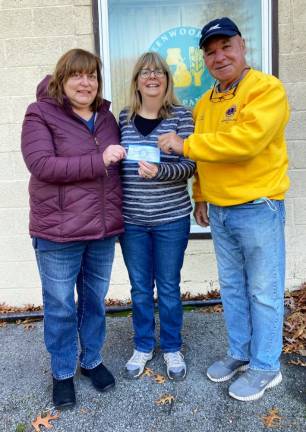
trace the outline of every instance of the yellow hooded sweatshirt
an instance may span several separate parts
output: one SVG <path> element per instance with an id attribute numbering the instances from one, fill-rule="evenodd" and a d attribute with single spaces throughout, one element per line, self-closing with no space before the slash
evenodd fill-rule
<path id="1" fill-rule="evenodd" d="M 210 101 L 211 90 L 205 93 L 194 108 L 195 132 L 184 140 L 184 156 L 197 161 L 197 171 L 193 188 L 193 197 L 196 202 L 205 201 L 221 206 L 231 206 L 254 200 L 264 196 L 273 199 L 283 199 L 285 194 L 289 187 L 289 179 L 287 173 L 288 161 L 285 138 L 285 127 L 289 118 L 289 109 L 287 97 L 283 86 L 279 80 L 273 76 L 251 69 L 239 83 L 235 96 L 231 99 L 214 102 Z M 222 96 L 222 92 L 213 95 Z"/>

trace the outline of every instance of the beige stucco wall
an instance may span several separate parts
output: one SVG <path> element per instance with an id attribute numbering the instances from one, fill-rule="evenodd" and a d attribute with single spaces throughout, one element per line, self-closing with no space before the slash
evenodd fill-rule
<path id="1" fill-rule="evenodd" d="M 27 105 L 34 100 L 36 85 L 45 74 L 50 72 L 60 55 L 69 49 L 77 46 L 93 50 L 91 0 L 0 0 L 0 194 L 0 301 L 13 305 L 21 305 L 25 303 L 41 303 L 40 285 L 30 240 L 27 232 L 28 212 L 27 173 L 19 150 L 21 124 Z M 280 58 L 280 76 L 287 88 L 292 108 L 292 117 L 288 130 L 288 142 L 291 161 L 290 175 L 292 180 L 292 185 L 287 202 L 287 247 L 288 251 L 287 264 L 287 288 L 294 288 L 306 279 L 306 229 L 306 67 L 306 50 L 304 32 L 306 21 L 306 0 L 279 0 Z M 211 240 L 194 240 L 189 242 L 182 274 L 182 290 L 198 294 L 218 287 L 215 260 Z M 119 247 L 117 246 L 109 297 L 124 299 L 129 298 L 129 286 L 127 274 L 123 264 Z"/>

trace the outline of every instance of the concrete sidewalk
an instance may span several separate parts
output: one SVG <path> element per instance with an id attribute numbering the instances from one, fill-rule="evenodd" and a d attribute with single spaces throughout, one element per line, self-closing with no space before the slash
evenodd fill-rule
<path id="1" fill-rule="evenodd" d="M 98 394 L 85 377 L 75 376 L 77 404 L 73 410 L 63 411 L 59 419 L 52 422 L 54 432 L 190 432 L 257 432 L 269 430 L 264 426 L 262 418 L 271 408 L 277 408 L 281 417 L 279 426 L 270 430 L 287 432 L 305 432 L 306 428 L 305 393 L 306 371 L 304 367 L 287 365 L 290 357 L 284 356 L 282 360 L 283 382 L 274 389 L 267 390 L 263 398 L 255 402 L 247 403 L 237 401 L 229 397 L 227 393 L 228 383 L 213 384 L 205 376 L 206 368 L 218 357 L 223 355 L 226 347 L 224 323 L 222 314 L 204 314 L 199 311 L 185 312 L 184 331 L 184 352 L 188 368 L 188 374 L 185 382 L 173 383 L 168 380 L 163 384 L 157 384 L 152 377 L 145 377 L 133 382 L 124 380 L 122 372 L 126 361 L 132 353 L 132 323 L 130 317 L 107 317 L 108 336 L 103 352 L 104 362 L 114 374 L 117 380 L 116 388 L 108 393 Z M 9 324 L 0 330 L 1 353 L 0 358 L 0 432 L 33 431 L 31 423 L 42 411 L 51 405 L 51 379 L 49 367 L 49 359 L 43 343 L 43 325 L 40 321 L 30 330 L 25 330 L 23 325 Z M 161 354 L 159 350 L 149 366 L 155 373 L 165 374 L 165 369 Z M 175 398 L 174 403 L 169 405 L 157 405 L 156 401 L 164 394 L 172 394 Z M 48 430 L 41 426 L 41 431 Z"/>

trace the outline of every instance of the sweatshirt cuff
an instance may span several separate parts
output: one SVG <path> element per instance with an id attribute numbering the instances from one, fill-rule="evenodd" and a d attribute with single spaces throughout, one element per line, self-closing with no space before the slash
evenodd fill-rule
<path id="1" fill-rule="evenodd" d="M 183 145 L 183 153 L 184 157 L 185 157 L 189 158 L 189 154 L 190 150 L 189 145 L 189 140 L 188 138 L 184 140 Z"/>

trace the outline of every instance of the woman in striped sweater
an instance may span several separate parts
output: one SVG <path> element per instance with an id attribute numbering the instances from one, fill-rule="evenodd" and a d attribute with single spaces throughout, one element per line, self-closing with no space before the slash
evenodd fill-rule
<path id="1" fill-rule="evenodd" d="M 129 155 L 122 163 L 123 203 L 123 212 L 125 224 L 125 232 L 121 239 L 122 252 L 129 274 L 133 307 L 133 321 L 135 350 L 125 368 L 126 377 L 132 379 L 138 378 L 142 373 L 147 361 L 152 360 L 155 344 L 155 331 L 153 290 L 155 285 L 157 289 L 160 323 L 160 346 L 164 354 L 168 377 L 175 380 L 183 379 L 186 374 L 186 365 L 181 350 L 182 341 L 181 336 L 183 313 L 180 297 L 180 273 L 189 236 L 191 203 L 187 189 L 187 180 L 194 174 L 195 166 L 194 162 L 176 154 L 159 153 L 157 142 L 159 135 L 173 131 L 185 139 L 193 132 L 193 122 L 191 112 L 180 105 L 174 95 L 172 75 L 167 64 L 157 53 L 147 52 L 139 58 L 134 68 L 131 84 L 130 106 L 120 113 L 119 122 L 121 133 L 121 142 Z"/>

